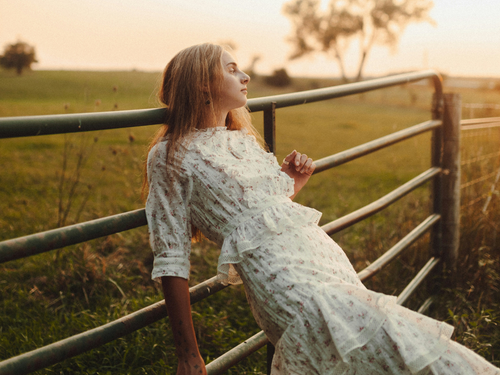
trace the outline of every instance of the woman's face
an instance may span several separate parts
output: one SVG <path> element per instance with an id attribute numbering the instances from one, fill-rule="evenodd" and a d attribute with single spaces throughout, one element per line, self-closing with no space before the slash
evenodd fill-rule
<path id="1" fill-rule="evenodd" d="M 247 83 L 251 80 L 249 76 L 239 69 L 235 59 L 229 52 L 224 51 L 222 57 L 222 64 L 223 78 L 220 95 L 218 103 L 220 111 L 225 112 L 244 106 L 247 101 Z"/>

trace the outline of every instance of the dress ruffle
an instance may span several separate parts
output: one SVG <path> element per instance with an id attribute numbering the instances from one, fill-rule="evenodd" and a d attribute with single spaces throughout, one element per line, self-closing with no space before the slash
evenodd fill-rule
<path id="1" fill-rule="evenodd" d="M 415 374 L 438 359 L 447 349 L 453 329 L 450 325 L 416 313 L 396 304 L 396 297 L 368 290 L 360 281 L 342 250 L 316 225 L 296 224 L 293 229 L 274 236 L 270 244 L 263 243 L 258 250 L 245 254 L 244 260 L 235 265 L 244 281 L 246 291 L 255 318 L 270 340 L 276 347 L 274 367 L 276 374 L 299 374 L 301 369 L 309 369 L 308 374 L 354 374 L 351 370 L 359 368 L 353 361 L 367 361 L 384 359 L 383 352 L 370 357 L 369 351 L 365 352 L 365 346 L 383 334 L 387 337 L 380 342 L 391 342 L 387 363 L 381 363 L 381 369 L 389 363 L 393 372 L 399 374 Z M 406 371 L 394 371 L 394 362 Z"/>
<path id="2" fill-rule="evenodd" d="M 269 206 L 258 210 L 252 215 L 253 210 L 249 210 L 238 218 L 235 219 L 236 223 L 232 223 L 230 233 L 226 236 L 221 248 L 218 264 L 218 278 L 225 284 L 241 284 L 242 282 L 233 265 L 239 263 L 243 258 L 245 253 L 254 250 L 258 248 L 267 242 L 272 241 L 275 235 L 279 235 L 288 230 L 293 230 L 297 225 L 312 224 L 317 224 L 322 216 L 321 212 L 311 208 L 303 206 L 293 202 L 289 198 L 281 199 L 272 198 L 267 200 Z"/>
<path id="3" fill-rule="evenodd" d="M 363 302 L 351 308 L 359 313 L 365 309 L 370 316 L 370 321 L 362 331 L 358 332 L 351 330 L 355 325 L 344 317 L 333 314 L 328 310 L 332 308 L 327 301 L 315 297 L 318 302 L 318 311 L 329 312 L 318 317 L 324 320 L 325 324 L 324 331 L 318 337 L 322 342 L 314 346 L 314 352 L 310 353 L 302 347 L 303 338 L 312 335 L 308 329 L 310 320 L 314 320 L 314 316 L 310 316 L 307 321 L 297 318 L 285 331 L 276 344 L 276 351 L 273 363 L 275 371 L 271 374 L 295 374 L 296 368 L 310 368 L 311 372 L 323 375 L 334 374 L 354 374 L 356 366 L 352 367 L 352 361 L 375 360 L 375 358 L 364 358 L 357 353 L 364 351 L 367 343 L 372 342 L 377 335 L 384 334 L 390 340 L 393 350 L 401 359 L 397 366 L 401 369 L 401 373 L 416 374 L 427 366 L 440 358 L 448 349 L 453 327 L 445 323 L 423 316 L 396 304 L 396 298 L 391 296 L 385 296 L 366 290 L 357 290 L 358 294 L 369 296 L 374 300 L 376 296 L 376 303 L 363 306 Z M 316 297 L 322 293 L 314 293 Z M 355 288 L 349 288 L 351 292 Z"/>

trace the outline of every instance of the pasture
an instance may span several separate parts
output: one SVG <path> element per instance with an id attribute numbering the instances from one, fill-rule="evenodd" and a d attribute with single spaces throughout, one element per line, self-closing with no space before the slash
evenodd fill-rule
<path id="1" fill-rule="evenodd" d="M 149 279 L 153 260 L 145 227 L 78 245 L 0 265 L 0 359 L 5 359 L 100 325 L 162 299 L 160 287 Z M 148 144 L 158 125 L 75 134 L 33 137 L 0 140 L 0 240 L 12 238 L 144 207 L 141 199 L 142 167 Z M 432 88 L 427 85 L 408 85 L 349 97 L 277 110 L 277 157 L 280 161 L 289 151 L 296 149 L 318 159 L 429 119 Z M 35 71 L 18 78 L 10 72 L 0 71 L 0 116 L 35 115 L 120 110 L 156 107 L 155 89 L 162 74 L 139 72 L 99 72 Z M 468 210 L 463 233 L 468 233 L 463 251 L 467 271 L 460 289 L 443 291 L 443 297 L 431 313 L 439 319 L 446 319 L 460 327 L 456 336 L 491 361 L 500 356 L 500 320 L 498 316 L 499 246 L 488 225 L 481 227 L 474 211 Z M 314 176 L 296 200 L 323 212 L 322 224 L 338 218 L 380 197 L 428 168 L 430 164 L 429 134 L 424 134 L 361 159 Z M 112 343 L 39 372 L 43 374 L 173 374 L 176 362 L 172 338 L 167 321 L 162 321 Z M 344 249 L 358 271 L 382 254 L 429 214 L 429 185 L 424 185 L 388 209 L 333 236 Z M 207 362 L 259 331 L 247 306 L 243 287 L 229 288 L 193 306 L 193 317 L 202 354 Z M 397 295 L 425 261 L 429 240 L 425 236 L 387 269 L 366 284 L 370 289 Z M 204 241 L 193 248 L 191 284 L 195 284 L 216 274 L 218 249 Z M 258 76 L 249 86 L 249 97 L 258 97 L 337 84 L 332 80 L 295 79 L 293 85 L 284 89 L 269 88 Z M 500 103 L 500 90 L 462 89 L 463 103 Z M 265 374 L 265 350 L 261 350 L 229 372 L 235 374 Z M 423 302 L 424 290 L 412 298 L 408 306 L 415 309 Z M 493 224 L 498 228 L 498 200 L 497 196 L 491 206 Z M 491 290 L 480 291 L 470 287 L 469 280 L 479 280 Z M 254 125 L 262 130 L 262 113 L 253 113 Z M 481 148 L 492 139 L 485 138 L 473 148 Z"/>

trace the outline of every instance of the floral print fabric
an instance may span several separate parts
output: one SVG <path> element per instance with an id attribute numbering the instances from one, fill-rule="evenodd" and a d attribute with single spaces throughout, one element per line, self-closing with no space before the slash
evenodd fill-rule
<path id="1" fill-rule="evenodd" d="M 396 304 L 396 298 L 367 290 L 360 281 L 345 254 L 319 227 L 313 224 L 304 224 L 286 228 L 257 250 L 246 254 L 245 259 L 235 266 L 241 276 L 254 317 L 276 348 L 271 375 L 286 374 L 371 374 L 450 374 L 499 374 L 498 369 L 466 348 L 450 341 L 453 328 L 447 324 L 417 313 Z"/>
<path id="2" fill-rule="evenodd" d="M 196 132 L 192 138 L 184 142 L 172 163 L 176 165 L 175 175 L 167 174 L 166 157 L 167 138 L 160 142 L 150 151 L 148 158 L 148 171 L 149 193 L 146 210 L 150 234 L 150 241 L 155 257 L 152 277 L 173 276 L 188 278 L 190 253 L 191 223 L 201 230 L 206 237 L 221 247 L 218 269 L 220 278 L 227 283 L 236 284 L 241 282 L 232 265 L 241 261 L 244 253 L 259 247 L 266 237 L 278 231 L 282 225 L 305 222 L 317 222 L 322 214 L 317 211 L 292 202 L 288 197 L 292 195 L 294 182 L 289 176 L 282 172 L 273 154 L 265 152 L 246 131 L 230 131 L 223 127 L 216 127 Z"/>
<path id="3" fill-rule="evenodd" d="M 260 148 L 253 137 L 242 131 L 230 131 L 225 128 L 213 128 L 196 133 L 183 143 L 174 161 L 176 173 L 166 173 L 166 150 L 168 138 L 157 144 L 148 156 L 148 175 L 150 190 L 146 208 L 151 244 L 155 257 L 152 277 L 170 276 L 189 277 L 191 222 L 206 236 L 221 247 L 218 268 L 219 277 L 225 282 L 234 284 L 243 281 L 251 308 L 256 320 L 276 349 L 273 365 L 273 374 L 479 374 L 497 373 L 495 368 L 483 359 L 459 345 L 451 342 L 452 327 L 397 305 L 394 297 L 366 290 L 342 249 L 317 226 L 321 213 L 294 203 L 288 197 L 293 194 L 293 180 L 281 171 L 275 157 Z"/>

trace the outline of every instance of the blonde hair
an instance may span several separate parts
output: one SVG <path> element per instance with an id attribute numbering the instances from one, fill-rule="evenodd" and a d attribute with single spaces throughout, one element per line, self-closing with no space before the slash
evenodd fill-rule
<path id="1" fill-rule="evenodd" d="M 173 155 L 180 152 L 180 141 L 189 141 L 189 136 L 197 130 L 215 126 L 217 117 L 216 108 L 220 96 L 223 78 L 222 57 L 223 53 L 229 49 L 219 45 L 206 43 L 187 48 L 179 52 L 165 67 L 158 95 L 159 102 L 167 109 L 163 125 L 156 133 L 149 147 L 149 151 L 163 138 L 168 135 L 167 156 L 167 175 L 173 173 L 178 165 L 174 165 L 173 160 L 182 160 L 182 155 Z M 252 125 L 248 110 L 243 107 L 229 111 L 224 125 L 230 130 L 237 130 L 246 129 L 250 135 L 254 135 L 262 146 L 262 138 Z M 147 167 L 145 162 L 142 192 L 143 199 L 147 198 L 148 190 Z M 196 229 L 193 233 L 193 237 L 199 237 L 201 233 Z"/>

